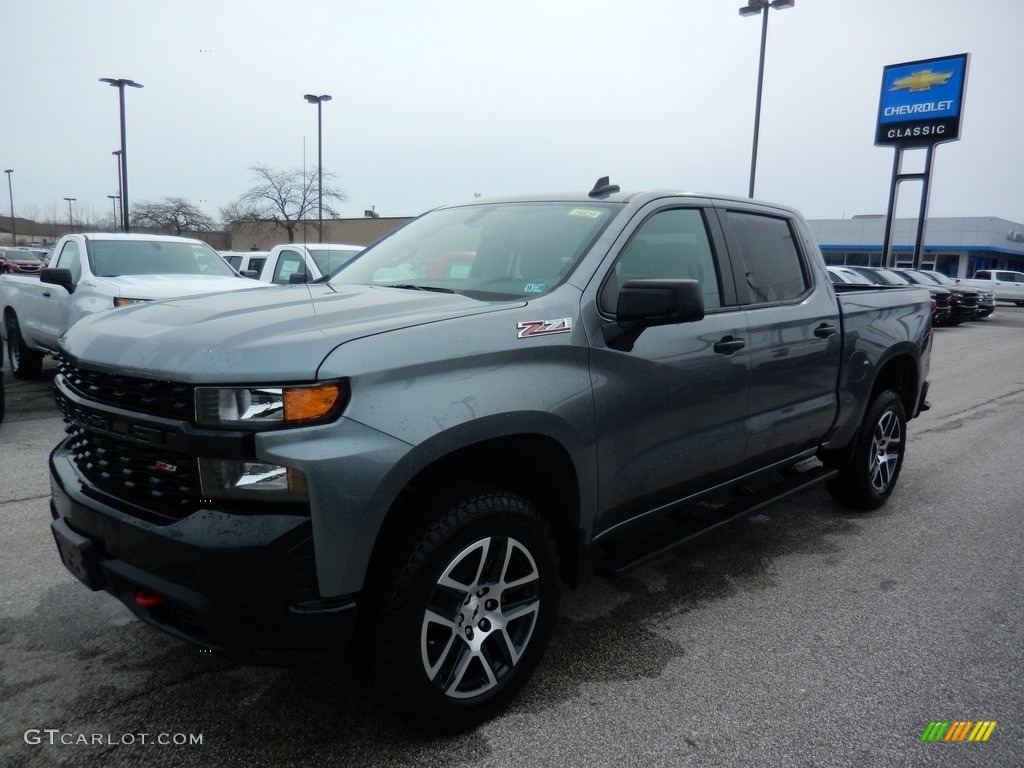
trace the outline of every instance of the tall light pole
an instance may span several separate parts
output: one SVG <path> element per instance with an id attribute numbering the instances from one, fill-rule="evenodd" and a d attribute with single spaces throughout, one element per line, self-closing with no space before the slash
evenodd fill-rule
<path id="1" fill-rule="evenodd" d="M 117 228 L 117 202 L 121 197 L 118 195 L 108 195 L 107 197 L 112 200 L 113 212 L 113 228 L 116 232 Z"/>
<path id="2" fill-rule="evenodd" d="M 76 198 L 68 197 L 64 197 L 63 199 L 68 202 L 69 216 L 69 230 L 73 230 L 73 222 L 72 207 L 71 203 L 77 200 Z"/>
<path id="3" fill-rule="evenodd" d="M 8 181 L 10 202 L 11 218 L 12 244 L 13 246 L 17 246 L 16 237 L 16 228 L 14 216 L 13 196 L 12 185 L 12 177 L 13 169 L 6 169 L 4 171 L 7 175 Z"/>
<path id="4" fill-rule="evenodd" d="M 121 189 L 122 227 L 124 232 L 129 232 L 128 168 L 126 146 L 125 103 L 124 87 L 142 88 L 144 86 L 129 79 L 100 78 L 100 82 L 104 82 L 119 89 L 121 153 L 120 157 L 121 177 Z"/>
<path id="5" fill-rule="evenodd" d="M 304 97 L 307 102 L 317 105 L 318 119 L 318 184 L 319 206 L 318 214 L 319 228 L 319 242 L 323 243 L 323 226 L 322 183 L 322 103 L 328 101 L 332 100 L 332 96 L 326 94 L 320 95 L 305 94 Z"/>
<path id="6" fill-rule="evenodd" d="M 117 197 L 119 201 L 123 199 L 122 174 L 121 156 L 122 154 L 121 150 L 116 150 L 111 153 L 116 157 L 117 167 L 117 171 L 118 193 Z M 123 227 L 125 221 L 122 216 L 121 226 Z M 115 217 L 115 230 L 117 227 L 116 215 Z"/>
<path id="7" fill-rule="evenodd" d="M 747 5 L 739 7 L 740 16 L 751 16 L 759 14 L 762 16 L 762 25 L 754 123 L 753 138 L 748 197 L 753 198 L 754 194 L 757 155 L 758 149 L 759 129 L 765 56 L 769 8 L 780 9 L 793 7 L 796 0 L 748 0 Z"/>

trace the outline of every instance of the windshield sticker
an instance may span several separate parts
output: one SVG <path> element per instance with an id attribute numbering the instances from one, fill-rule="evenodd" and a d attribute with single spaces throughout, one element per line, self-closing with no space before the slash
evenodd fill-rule
<path id="1" fill-rule="evenodd" d="M 534 282 L 532 283 L 528 283 L 524 288 L 524 293 L 540 293 L 544 292 L 546 285 L 545 283 L 540 283 Z"/>
<path id="2" fill-rule="evenodd" d="M 572 317 L 560 318 L 562 319 L 550 320 L 522 321 L 518 323 L 518 329 L 517 338 L 522 339 L 555 334 L 572 332 Z"/>
<path id="3" fill-rule="evenodd" d="M 567 216 L 573 216 L 589 218 L 599 218 L 603 212 L 599 210 L 583 209 L 576 208 L 568 212 Z"/>

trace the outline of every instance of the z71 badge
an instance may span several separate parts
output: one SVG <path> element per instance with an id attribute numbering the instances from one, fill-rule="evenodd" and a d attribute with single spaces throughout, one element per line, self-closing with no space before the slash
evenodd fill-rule
<path id="1" fill-rule="evenodd" d="M 517 338 L 521 339 L 563 333 L 571 332 L 572 328 L 572 317 L 560 318 L 562 319 L 548 320 L 524 321 L 518 322 L 518 329 Z"/>

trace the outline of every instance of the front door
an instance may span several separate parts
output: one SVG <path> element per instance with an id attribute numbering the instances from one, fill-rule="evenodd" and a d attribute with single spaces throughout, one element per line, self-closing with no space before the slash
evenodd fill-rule
<path id="1" fill-rule="evenodd" d="M 608 343 L 601 334 L 594 338 L 591 367 L 595 395 L 601 516 L 594 532 L 712 485 L 716 479 L 728 477 L 745 456 L 750 368 L 745 316 L 737 304 L 729 268 L 722 269 L 725 247 L 702 207 L 667 207 L 652 206 L 625 242 L 602 284 L 597 304 L 606 321 L 613 316 L 619 286 L 634 278 L 678 278 L 699 280 L 707 313 L 701 321 L 647 328 L 629 344 Z"/>

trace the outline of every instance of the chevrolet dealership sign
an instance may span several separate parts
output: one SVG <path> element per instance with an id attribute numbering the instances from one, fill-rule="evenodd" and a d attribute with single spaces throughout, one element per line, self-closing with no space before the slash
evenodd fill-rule
<path id="1" fill-rule="evenodd" d="M 969 53 L 953 56 L 891 65 L 884 67 L 875 140 L 876 145 L 922 146 L 959 139 L 960 125 L 968 66 Z"/>

